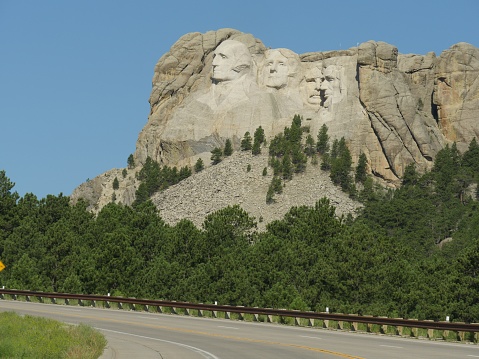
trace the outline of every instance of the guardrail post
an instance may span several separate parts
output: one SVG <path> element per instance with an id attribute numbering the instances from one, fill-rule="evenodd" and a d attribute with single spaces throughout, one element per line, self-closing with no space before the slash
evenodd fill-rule
<path id="1" fill-rule="evenodd" d="M 380 330 L 383 333 L 381 334 L 386 334 L 388 329 L 388 325 L 381 325 Z M 386 319 L 389 317 L 382 316 L 379 318 L 386 318 Z"/>
<path id="2" fill-rule="evenodd" d="M 198 309 L 198 317 L 203 317 L 204 315 L 203 310 L 202 309 Z"/>
<path id="3" fill-rule="evenodd" d="M 83 301 L 80 299 L 78 299 L 78 305 L 80 306 L 84 306 Z"/>
<path id="4" fill-rule="evenodd" d="M 272 323 L 273 322 L 273 318 L 271 314 L 270 316 L 268 313 L 267 317 L 267 321 L 268 323 Z"/>
<path id="5" fill-rule="evenodd" d="M 213 318 L 217 318 L 217 311 L 213 310 L 215 311 L 212 311 L 212 314 Z"/>
<path id="6" fill-rule="evenodd" d="M 259 322 L 259 316 L 256 312 L 254 315 L 254 321 Z"/>
<path id="7" fill-rule="evenodd" d="M 188 308 L 184 308 L 184 314 L 188 316 L 190 315 L 190 309 Z"/>
<path id="8" fill-rule="evenodd" d="M 37 296 L 37 298 L 40 303 L 44 303 L 43 297 L 39 296 Z"/>
<path id="9" fill-rule="evenodd" d="M 51 299 L 51 303 L 54 304 L 58 304 L 56 302 L 56 298 L 52 298 L 54 297 L 50 298 Z"/>
<path id="10" fill-rule="evenodd" d="M 231 319 L 231 313 L 228 311 L 224 312 L 225 314 L 225 319 Z"/>
<path id="11" fill-rule="evenodd" d="M 26 296 L 26 301 L 29 302 L 31 301 L 31 299 L 29 295 Z"/>
<path id="12" fill-rule="evenodd" d="M 433 339 L 434 337 L 434 329 L 432 329 L 428 328 L 427 331 L 427 336 L 429 339 Z M 433 320 L 424 320 L 432 323 L 433 323 Z"/>
<path id="13" fill-rule="evenodd" d="M 352 321 L 353 322 L 349 322 L 350 326 L 349 330 L 353 332 L 356 332 L 358 329 L 358 322 Z M 356 314 L 349 314 L 352 315 L 358 315 Z"/>
<path id="14" fill-rule="evenodd" d="M 145 304 L 144 307 L 144 309 L 147 313 L 149 310 L 149 306 Z"/>
<path id="15" fill-rule="evenodd" d="M 323 322 L 323 328 L 324 328 L 328 329 L 329 327 L 329 319 L 324 319 Z"/>

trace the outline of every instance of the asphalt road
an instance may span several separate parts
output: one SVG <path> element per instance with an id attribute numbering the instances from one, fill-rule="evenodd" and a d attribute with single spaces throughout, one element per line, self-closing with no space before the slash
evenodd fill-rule
<path id="1" fill-rule="evenodd" d="M 85 323 L 102 331 L 109 342 L 108 347 L 101 359 L 151 358 L 174 359 L 216 359 L 259 358 L 263 359 L 302 358 L 333 358 L 404 359 L 409 358 L 420 359 L 424 358 L 439 359 L 466 359 L 479 358 L 479 346 L 470 344 L 452 343 L 366 334 L 268 324 L 161 314 L 120 310 L 21 302 L 0 300 L 0 310 L 47 317 L 69 323 Z"/>

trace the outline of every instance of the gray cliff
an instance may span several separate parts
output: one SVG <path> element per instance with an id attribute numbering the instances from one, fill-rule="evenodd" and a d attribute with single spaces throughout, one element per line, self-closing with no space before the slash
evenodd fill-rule
<path id="1" fill-rule="evenodd" d="M 148 156 L 164 165 L 175 166 L 193 166 L 199 157 L 209 166 L 212 148 L 224 145 L 226 139 L 231 139 L 237 150 L 246 130 L 252 134 L 260 125 L 269 139 L 289 126 L 294 115 L 299 113 L 314 138 L 322 124 L 327 124 L 331 138 L 345 137 L 355 162 L 362 152 L 367 155 L 369 172 L 382 181 L 394 186 L 399 184 L 405 168 L 409 163 L 415 163 L 418 170 L 423 171 L 430 169 L 437 152 L 447 144 L 455 142 L 460 150 L 465 150 L 472 139 L 479 137 L 479 49 L 466 43 L 459 43 L 442 52 L 438 57 L 432 52 L 425 55 L 400 54 L 395 46 L 382 42 L 368 41 L 348 50 L 296 54 L 288 49 L 270 49 L 252 35 L 231 29 L 223 29 L 204 33 L 191 33 L 183 36 L 160 58 L 154 70 L 148 122 L 139 134 L 134 155 L 136 167 L 128 170 L 128 175 L 124 177 L 118 169 L 109 171 L 78 187 L 71 196 L 74 201 L 81 197 L 87 199 L 96 210 L 113 200 L 112 182 L 116 176 L 121 186 L 115 193 L 116 201 L 131 205 L 138 182 L 134 177 Z"/>

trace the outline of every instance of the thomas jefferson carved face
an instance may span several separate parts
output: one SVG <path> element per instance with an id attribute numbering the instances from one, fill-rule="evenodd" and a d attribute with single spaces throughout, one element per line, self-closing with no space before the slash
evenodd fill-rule
<path id="1" fill-rule="evenodd" d="M 218 82 L 225 81 L 230 81 L 241 77 L 251 67 L 251 55 L 246 45 L 238 41 L 232 40 L 225 40 L 215 49 L 212 62 L 213 72 L 212 79 Z"/>
<path id="2" fill-rule="evenodd" d="M 278 90 L 287 86 L 297 86 L 301 80 L 298 76 L 300 65 L 300 59 L 298 55 L 290 50 L 288 49 L 283 48 L 279 49 L 267 50 L 265 54 L 265 60 L 263 70 L 263 82 L 266 87 L 273 88 Z"/>
<path id="3" fill-rule="evenodd" d="M 268 53 L 266 58 L 264 72 L 264 82 L 266 86 L 278 89 L 286 86 L 288 82 L 288 76 L 289 72 L 288 63 L 288 59 L 284 56 L 278 50 L 273 50 Z"/>

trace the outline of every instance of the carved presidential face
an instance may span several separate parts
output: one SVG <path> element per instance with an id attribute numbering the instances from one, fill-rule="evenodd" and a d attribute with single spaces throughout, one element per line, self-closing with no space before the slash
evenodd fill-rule
<path id="1" fill-rule="evenodd" d="M 214 52 L 212 65 L 213 69 L 212 79 L 218 81 L 228 81 L 236 79 L 242 76 L 246 70 L 250 68 L 251 62 L 251 56 L 247 47 L 241 42 L 233 40 L 226 40 L 217 47 Z"/>
<path id="2" fill-rule="evenodd" d="M 340 74 L 340 68 L 334 65 L 330 65 L 323 70 L 323 74 L 324 78 L 321 84 L 321 90 L 324 101 L 323 104 L 324 107 L 329 107 L 333 103 L 339 102 L 342 98 L 342 94 Z"/>
<path id="3" fill-rule="evenodd" d="M 265 61 L 264 72 L 264 84 L 268 87 L 279 89 L 286 86 L 288 82 L 289 69 L 288 64 L 288 59 L 282 55 L 280 51 L 275 50 L 267 53 Z"/>
<path id="4" fill-rule="evenodd" d="M 312 105 L 316 106 L 320 105 L 322 101 L 321 94 L 321 84 L 323 79 L 323 75 L 321 69 L 317 67 L 313 67 L 306 72 L 305 77 L 306 90 L 307 102 Z"/>

